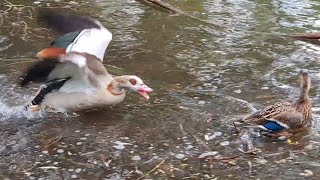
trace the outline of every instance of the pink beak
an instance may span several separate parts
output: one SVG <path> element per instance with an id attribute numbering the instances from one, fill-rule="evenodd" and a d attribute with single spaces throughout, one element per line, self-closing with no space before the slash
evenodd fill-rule
<path id="1" fill-rule="evenodd" d="M 149 87 L 148 86 L 143 84 L 143 86 L 142 84 L 138 90 L 138 94 L 140 95 L 147 100 L 150 98 L 148 94 L 149 93 L 153 92 L 153 89 Z"/>

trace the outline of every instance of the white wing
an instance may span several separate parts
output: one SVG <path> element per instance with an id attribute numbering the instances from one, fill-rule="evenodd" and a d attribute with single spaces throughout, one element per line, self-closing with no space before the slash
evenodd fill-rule
<path id="1" fill-rule="evenodd" d="M 88 53 L 94 55 L 100 59 L 102 61 L 103 61 L 104 55 L 107 48 L 107 47 L 112 39 L 112 35 L 110 31 L 103 27 L 102 26 L 100 30 L 95 28 L 82 30 L 72 43 L 68 45 L 66 52 L 70 52 L 74 51 L 84 53 L 82 52 Z"/>
<path id="2" fill-rule="evenodd" d="M 88 76 L 89 76 L 89 72 L 87 68 L 87 61 L 86 57 L 82 56 L 81 54 L 73 53 L 69 53 L 65 55 L 60 57 L 60 63 L 56 65 L 56 66 L 50 73 L 48 77 L 48 80 L 58 79 L 71 78 L 58 90 L 61 92 L 90 92 L 95 89 L 89 81 Z"/>

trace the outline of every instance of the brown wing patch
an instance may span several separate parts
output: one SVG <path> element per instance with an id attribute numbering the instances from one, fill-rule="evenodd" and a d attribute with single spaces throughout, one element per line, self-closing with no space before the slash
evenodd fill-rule
<path id="1" fill-rule="evenodd" d="M 62 48 L 46 48 L 42 50 L 37 53 L 37 57 L 40 59 L 45 59 L 56 58 L 60 56 L 61 55 L 66 53 L 66 49 Z"/>
<path id="2" fill-rule="evenodd" d="M 264 124 L 266 120 L 267 119 L 272 118 L 277 115 L 285 111 L 292 111 L 296 110 L 292 107 L 290 103 L 286 102 L 278 102 L 274 104 L 269 106 L 268 106 L 262 110 L 259 111 L 252 114 L 244 119 L 244 122 L 248 123 L 259 124 Z"/>
<path id="3" fill-rule="evenodd" d="M 300 128 L 304 126 L 303 119 L 303 115 L 301 113 L 297 112 L 283 112 L 272 118 L 278 120 L 280 122 L 288 125 L 290 129 L 296 129 Z"/>
<path id="4" fill-rule="evenodd" d="M 103 74 L 107 74 L 107 71 L 103 64 L 99 58 L 93 55 L 86 53 L 79 53 L 87 59 L 87 65 L 90 70 L 95 74 L 99 75 Z"/>

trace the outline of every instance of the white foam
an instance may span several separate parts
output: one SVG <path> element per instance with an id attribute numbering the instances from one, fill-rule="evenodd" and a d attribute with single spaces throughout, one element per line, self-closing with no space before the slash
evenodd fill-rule
<path id="1" fill-rule="evenodd" d="M 7 119 L 14 118 L 25 118 L 30 119 L 35 118 L 42 117 L 43 113 L 44 112 L 33 112 L 29 110 L 30 111 L 25 110 L 25 105 L 10 106 L 3 102 L 3 99 L 0 98 L 0 121 L 9 120 Z"/>

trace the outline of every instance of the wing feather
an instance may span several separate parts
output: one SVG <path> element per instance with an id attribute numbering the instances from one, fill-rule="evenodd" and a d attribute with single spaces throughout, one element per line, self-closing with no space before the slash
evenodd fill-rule
<path id="1" fill-rule="evenodd" d="M 104 55 L 107 48 L 112 39 L 112 34 L 98 21 L 94 19 L 87 17 L 81 16 L 69 15 L 50 10 L 40 10 L 38 18 L 38 21 L 45 24 L 45 26 L 58 32 L 65 34 L 54 41 L 51 45 L 53 47 L 66 49 L 66 53 L 70 52 L 74 52 L 87 53 L 94 55 L 100 59 L 100 61 L 103 61 Z"/>
<path id="2" fill-rule="evenodd" d="M 19 84 L 24 87 L 28 85 L 29 83 L 34 82 L 38 83 L 45 82 L 55 79 L 76 78 L 80 78 L 88 75 L 86 70 L 87 64 L 86 57 L 78 53 L 69 53 L 65 55 L 58 58 L 50 59 L 46 59 L 39 61 L 37 61 L 26 70 L 23 76 L 21 76 L 21 80 Z"/>
<path id="3" fill-rule="evenodd" d="M 59 59 L 57 58 L 53 58 L 55 59 L 47 59 L 42 61 L 38 61 L 36 62 L 32 65 L 25 71 L 24 75 L 20 77 L 20 80 L 19 85 L 21 85 L 23 87 L 27 86 L 30 82 L 43 82 L 47 80 L 47 78 L 52 70 L 59 64 Z"/>
<path id="4" fill-rule="evenodd" d="M 100 29 L 100 23 L 97 23 L 97 21 L 87 17 L 67 14 L 63 12 L 60 12 L 47 9 L 41 9 L 39 11 L 37 19 L 39 23 L 43 24 L 47 27 L 56 31 L 62 34 L 64 34 L 68 33 L 85 29 L 89 29 L 93 28 Z"/>
<path id="5" fill-rule="evenodd" d="M 286 102 L 278 102 L 276 103 L 256 112 L 253 113 L 243 119 L 244 122 L 247 123 L 260 124 L 264 124 L 268 118 L 269 119 L 272 118 L 285 111 L 294 111 L 294 107 L 292 107 L 290 103 Z"/>

